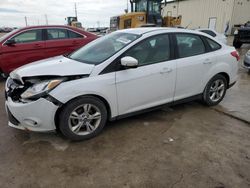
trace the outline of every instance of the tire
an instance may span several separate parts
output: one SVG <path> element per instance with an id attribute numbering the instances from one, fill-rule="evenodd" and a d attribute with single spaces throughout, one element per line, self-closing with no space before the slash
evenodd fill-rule
<path id="1" fill-rule="evenodd" d="M 222 75 L 218 74 L 211 79 L 206 86 L 206 87 L 203 93 L 203 102 L 208 106 L 214 106 L 220 103 L 223 99 L 226 93 L 227 88 L 228 84 L 226 78 Z"/>
<path id="2" fill-rule="evenodd" d="M 233 45 L 234 47 L 238 49 L 239 48 L 241 48 L 242 44 L 241 42 L 235 41 L 234 40 Z"/>
<path id="3" fill-rule="evenodd" d="M 80 141 L 90 139 L 96 136 L 101 132 L 105 125 L 107 120 L 107 110 L 103 102 L 99 99 L 95 97 L 85 96 L 87 97 L 82 97 L 74 100 L 68 103 L 62 110 L 59 116 L 59 129 L 64 136 L 69 139 L 73 141 Z"/>

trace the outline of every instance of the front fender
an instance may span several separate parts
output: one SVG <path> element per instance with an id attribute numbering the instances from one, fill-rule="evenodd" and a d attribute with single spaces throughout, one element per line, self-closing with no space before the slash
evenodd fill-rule
<path id="1" fill-rule="evenodd" d="M 50 92 L 50 95 L 64 104 L 73 99 L 81 96 L 88 95 L 95 95 L 100 97 L 106 100 L 108 103 L 110 107 L 111 113 L 111 117 L 114 117 L 118 115 L 117 106 L 116 92 L 115 81 L 115 73 L 109 73 L 111 74 L 107 74 L 90 77 L 66 82 L 63 83 L 56 88 Z"/>

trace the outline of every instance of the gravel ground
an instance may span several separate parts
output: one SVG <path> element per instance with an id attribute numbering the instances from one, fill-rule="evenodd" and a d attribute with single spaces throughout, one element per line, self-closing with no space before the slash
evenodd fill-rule
<path id="1" fill-rule="evenodd" d="M 105 129 L 101 135 L 91 140 L 77 143 L 68 141 L 53 133 L 47 134 L 30 133 L 13 129 L 7 126 L 7 119 L 4 107 L 4 81 L 0 82 L 1 93 L 0 98 L 0 174 L 0 187 L 6 188 L 13 187 L 118 187 L 210 187 L 218 188 L 229 187 L 250 187 L 250 99 L 250 75 L 242 67 L 239 72 L 239 81 L 227 94 L 224 101 L 216 107 L 209 108 L 195 102 L 180 105 L 170 108 L 165 108 L 152 112 L 110 123 Z M 250 46 L 244 45 L 240 52 L 242 56 Z"/>

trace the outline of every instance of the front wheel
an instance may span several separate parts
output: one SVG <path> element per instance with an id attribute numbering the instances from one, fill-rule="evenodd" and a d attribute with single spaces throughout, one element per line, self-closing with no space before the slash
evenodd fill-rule
<path id="1" fill-rule="evenodd" d="M 226 93 L 227 85 L 228 84 L 226 79 L 224 76 L 220 75 L 217 75 L 211 79 L 208 83 L 204 91 L 203 96 L 203 100 L 206 105 L 210 106 L 214 106 L 220 103 L 223 99 Z"/>
<path id="2" fill-rule="evenodd" d="M 105 125 L 107 120 L 107 110 L 103 102 L 97 98 L 93 97 L 82 97 L 72 101 L 65 106 L 60 114 L 59 127 L 59 128 L 63 135 L 70 139 L 71 140 L 75 141 L 79 141 L 89 139 L 94 137 L 99 134 Z"/>

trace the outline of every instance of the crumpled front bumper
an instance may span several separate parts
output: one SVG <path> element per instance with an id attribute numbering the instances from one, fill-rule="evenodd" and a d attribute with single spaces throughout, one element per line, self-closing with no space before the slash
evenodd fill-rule
<path id="1" fill-rule="evenodd" d="M 43 132 L 52 131 L 56 129 L 55 122 L 54 120 L 56 112 L 59 107 L 60 106 L 57 106 L 51 102 L 43 98 L 38 99 L 38 100 L 26 103 L 17 102 L 11 101 L 13 100 L 9 97 L 8 97 L 5 103 L 6 110 L 9 118 L 9 126 L 19 129 L 39 132 Z"/>

